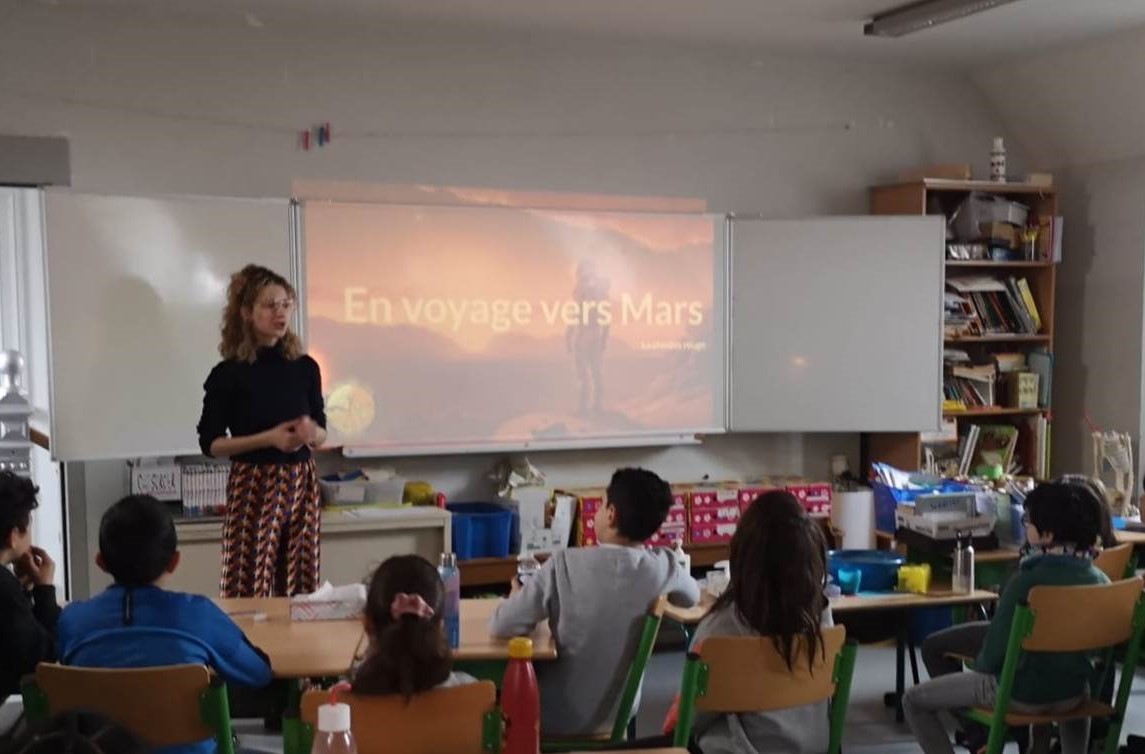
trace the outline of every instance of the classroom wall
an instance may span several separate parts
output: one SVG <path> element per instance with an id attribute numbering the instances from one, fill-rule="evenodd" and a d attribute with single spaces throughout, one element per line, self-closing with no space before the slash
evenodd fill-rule
<path id="1" fill-rule="evenodd" d="M 1131 433 L 1137 445 L 1138 468 L 1145 469 L 1140 440 L 1145 436 L 1145 369 L 1142 350 L 1145 289 L 1145 103 L 1140 96 L 1140 83 L 1145 74 L 1145 30 L 1138 29 L 976 71 L 973 78 L 1034 163 L 1052 168 L 1062 189 L 1062 209 L 1065 219 L 1064 250 L 1058 281 L 1053 450 L 1056 471 L 1090 470 L 1091 447 L 1084 418 L 1087 411 L 1097 426 Z"/>
<path id="2" fill-rule="evenodd" d="M 964 74 L 740 49 L 729 50 L 423 27 L 252 29 L 238 21 L 225 26 L 141 16 L 92 15 L 66 6 L 24 4 L 7 10 L 0 32 L 0 132 L 67 136 L 71 146 L 72 185 L 80 191 L 288 196 L 293 182 L 324 180 L 467 186 L 698 198 L 714 210 L 792 217 L 867 212 L 867 187 L 921 163 L 969 161 L 984 175 L 992 136 L 1008 134 L 986 100 Z M 711 439 L 700 447 L 545 454 L 534 459 L 557 485 L 601 484 L 618 464 L 644 464 L 678 481 L 772 473 L 826 474 L 828 455 L 844 451 L 857 464 L 856 435 L 761 435 Z M 120 465 L 103 463 L 76 468 L 69 481 L 73 553 L 83 554 L 105 507 L 123 491 Z M 409 477 L 425 477 L 457 499 L 485 493 L 484 473 L 497 458 L 488 455 L 402 460 L 395 465 Z M 295 148 L 297 131 L 322 120 L 333 126 L 332 146 L 306 153 Z M 1021 149 L 1013 148 L 1010 163 L 1021 166 Z"/>

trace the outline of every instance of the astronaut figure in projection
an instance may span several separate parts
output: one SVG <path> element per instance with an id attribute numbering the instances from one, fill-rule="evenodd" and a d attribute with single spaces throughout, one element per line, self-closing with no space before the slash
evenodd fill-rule
<path id="1" fill-rule="evenodd" d="M 586 306 L 586 302 L 603 302 L 609 299 L 609 281 L 597 271 L 595 263 L 587 258 L 577 265 L 574 298 L 580 305 L 580 322 L 568 326 L 566 330 L 566 347 L 573 357 L 579 386 L 578 414 L 600 413 L 603 408 L 603 377 L 602 372 L 603 356 L 608 342 L 610 317 L 600 311 L 598 306 Z"/>

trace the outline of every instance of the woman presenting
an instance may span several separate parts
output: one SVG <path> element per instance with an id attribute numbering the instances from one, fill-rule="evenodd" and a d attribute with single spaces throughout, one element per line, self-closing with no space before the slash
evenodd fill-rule
<path id="1" fill-rule="evenodd" d="M 311 450 L 324 442 L 327 432 L 318 363 L 303 353 L 299 338 L 289 327 L 297 294 L 286 279 L 265 267 L 249 265 L 231 277 L 222 321 L 220 351 L 223 358 L 207 376 L 201 419 L 197 429 L 204 454 L 233 460 L 227 487 L 227 507 L 224 527 L 221 590 L 222 597 L 288 596 L 315 591 L 318 585 L 320 520 L 318 479 Z"/>

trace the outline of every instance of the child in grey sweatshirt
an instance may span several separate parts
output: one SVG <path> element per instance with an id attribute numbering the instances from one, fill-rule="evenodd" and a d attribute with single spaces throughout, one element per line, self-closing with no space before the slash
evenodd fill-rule
<path id="1" fill-rule="evenodd" d="M 541 730 L 546 737 L 591 735 L 611 730 L 626 677 L 638 645 L 643 619 L 651 603 L 662 594 L 681 606 L 693 606 L 701 596 L 696 581 L 678 566 L 669 549 L 646 549 L 642 544 L 661 526 L 673 501 L 668 484 L 654 474 L 643 469 L 621 469 L 612 476 L 604 506 L 599 507 L 594 522 L 600 546 L 558 550 L 524 586 L 515 582 L 511 596 L 500 604 L 489 622 L 492 635 L 502 637 L 528 635 L 540 621 L 547 619 L 558 646 L 558 660 L 535 663 L 542 703 Z"/>

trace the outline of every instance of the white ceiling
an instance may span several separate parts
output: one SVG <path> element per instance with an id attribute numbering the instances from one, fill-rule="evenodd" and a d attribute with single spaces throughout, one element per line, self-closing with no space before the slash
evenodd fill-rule
<path id="1" fill-rule="evenodd" d="M 16 0 L 21 3 L 49 6 L 57 12 L 115 9 L 142 16 L 181 16 L 267 28 L 327 22 L 351 23 L 360 28 L 414 22 L 545 33 L 578 34 L 626 39 L 657 40 L 723 46 L 795 49 L 817 54 L 915 60 L 941 64 L 983 65 L 1145 24 L 1145 0 L 1024 0 L 899 40 L 864 38 L 861 26 L 873 15 L 906 0 Z"/>

